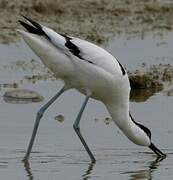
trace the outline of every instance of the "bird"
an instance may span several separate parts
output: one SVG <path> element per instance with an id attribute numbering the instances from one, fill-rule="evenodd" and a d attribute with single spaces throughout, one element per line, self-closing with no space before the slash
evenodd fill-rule
<path id="1" fill-rule="evenodd" d="M 118 60 L 106 50 L 88 41 L 61 33 L 57 33 L 52 29 L 35 21 L 23 15 L 24 20 L 17 21 L 25 28 L 17 30 L 24 40 L 32 50 L 41 60 L 45 66 L 49 68 L 57 79 L 61 79 L 63 82 L 63 86 L 46 104 L 41 107 L 37 113 L 35 122 L 30 141 L 25 155 L 23 159 L 25 162 L 29 159 L 35 139 L 41 118 L 50 105 L 62 95 L 66 91 L 70 89 L 75 89 L 86 96 L 74 123 L 73 127 L 90 158 L 92 163 L 97 162 L 93 154 L 81 133 L 80 126 L 81 117 L 86 107 L 88 100 L 92 98 L 102 102 L 106 107 L 110 115 L 115 123 L 128 139 L 137 145 L 148 147 L 155 153 L 157 157 L 165 158 L 166 156 L 159 148 L 154 145 L 151 136 L 151 131 L 145 126 L 135 121 L 131 114 L 129 104 L 129 98 L 131 89 L 128 75 L 126 70 Z"/>

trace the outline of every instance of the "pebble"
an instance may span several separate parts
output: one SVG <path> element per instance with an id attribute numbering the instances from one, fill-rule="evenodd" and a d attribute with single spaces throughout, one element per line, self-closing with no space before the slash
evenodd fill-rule
<path id="1" fill-rule="evenodd" d="M 38 93 L 34 91 L 25 89 L 16 89 L 14 90 L 10 90 L 5 92 L 3 96 L 4 101 L 10 103 L 24 103 L 39 102 L 43 101 L 44 98 Z"/>

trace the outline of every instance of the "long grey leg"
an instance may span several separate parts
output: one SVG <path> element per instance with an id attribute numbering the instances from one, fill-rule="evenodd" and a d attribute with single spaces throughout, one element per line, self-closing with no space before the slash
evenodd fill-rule
<path id="1" fill-rule="evenodd" d="M 40 121 L 40 120 L 42 117 L 47 108 L 63 93 L 66 89 L 64 86 L 57 94 L 48 101 L 45 105 L 41 107 L 39 111 L 37 113 L 35 122 L 32 134 L 28 147 L 27 151 L 23 160 L 23 161 L 27 161 L 30 155 L 32 148 L 36 135 Z"/>
<path id="2" fill-rule="evenodd" d="M 89 96 L 86 96 L 85 100 L 82 106 L 76 119 L 73 125 L 73 127 L 75 131 L 78 136 L 84 147 L 91 159 L 92 163 L 95 163 L 96 161 L 93 155 L 85 141 L 80 131 L 80 129 L 79 125 L 81 117 L 88 101 L 89 100 Z"/>

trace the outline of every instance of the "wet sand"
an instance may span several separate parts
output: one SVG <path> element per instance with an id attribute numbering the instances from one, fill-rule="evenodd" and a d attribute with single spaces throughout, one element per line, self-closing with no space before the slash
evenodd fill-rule
<path id="1" fill-rule="evenodd" d="M 49 26 L 59 32 L 68 34 L 86 39 L 98 43 L 102 43 L 106 41 L 110 38 L 123 33 L 128 34 L 128 36 L 134 36 L 138 35 L 142 37 L 147 33 L 152 31 L 152 33 L 161 33 L 167 31 L 172 31 L 173 25 L 172 17 L 173 15 L 173 3 L 164 3 L 164 1 L 156 0 L 109 0 L 88 0 L 84 1 L 80 0 L 72 0 L 68 1 L 60 0 L 55 1 L 53 0 L 12 0 L 14 1 L 6 0 L 0 0 L 0 27 L 1 31 L 0 42 L 7 43 L 12 41 L 16 41 L 18 37 L 15 29 L 20 27 L 17 20 L 22 18 L 21 14 L 25 15 L 39 21 L 40 22 Z"/>

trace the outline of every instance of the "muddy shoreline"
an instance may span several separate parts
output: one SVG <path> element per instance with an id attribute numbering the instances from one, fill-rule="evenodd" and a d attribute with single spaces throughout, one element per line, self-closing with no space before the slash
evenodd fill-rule
<path id="1" fill-rule="evenodd" d="M 173 3 L 164 3 L 164 1 L 154 0 L 84 0 L 86 1 L 78 0 L 72 0 L 68 1 L 58 0 L 29 0 L 31 1 L 23 0 L 0 0 L 0 13 L 1 17 L 0 22 L 1 33 L 0 40 L 2 43 L 6 43 L 13 42 L 19 39 L 19 37 L 14 29 L 21 28 L 17 21 L 17 20 L 22 18 L 21 14 L 28 16 L 54 29 L 59 32 L 68 34 L 79 37 L 98 43 L 98 44 L 106 42 L 111 37 L 124 33 L 130 36 L 135 36 L 137 35 L 143 37 L 146 33 L 150 32 L 155 33 L 162 33 L 166 31 L 172 31 L 173 27 L 173 23 L 172 19 L 173 13 Z"/>

